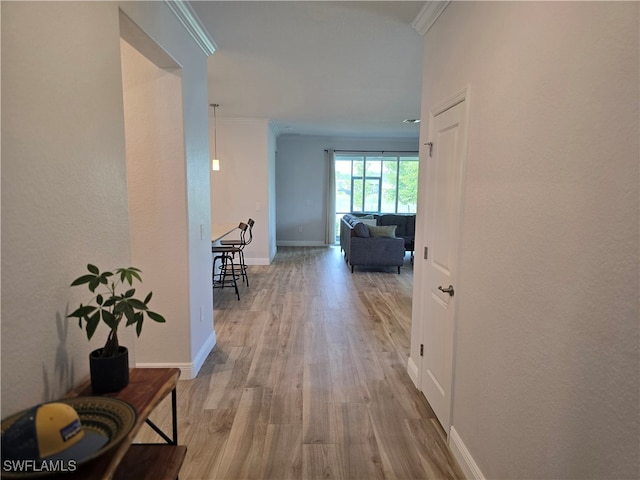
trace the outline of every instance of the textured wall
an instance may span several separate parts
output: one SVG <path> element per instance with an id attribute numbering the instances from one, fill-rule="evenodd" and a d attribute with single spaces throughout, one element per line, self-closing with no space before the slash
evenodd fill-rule
<path id="1" fill-rule="evenodd" d="M 88 300 L 86 295 L 70 290 L 69 282 L 83 272 L 88 261 L 107 269 L 132 262 L 127 193 L 123 99 L 120 60 L 119 7 L 172 54 L 183 65 L 183 101 L 187 183 L 185 187 L 188 248 L 183 261 L 188 263 L 188 317 L 181 319 L 192 340 L 181 355 L 194 363 L 208 353 L 214 341 L 210 279 L 210 244 L 200 236 L 201 225 L 210 225 L 208 161 L 206 58 L 163 2 L 2 2 L 2 16 L 2 417 L 34 403 L 57 398 L 88 374 L 88 352 L 104 343 L 105 329 L 99 330 L 94 341 L 87 343 L 84 332 L 64 318 L 75 303 Z M 135 332 L 127 328 L 119 338 L 132 349 L 131 363 L 136 363 Z M 204 306 L 204 322 L 199 317 L 199 306 Z M 165 362 L 181 361 L 166 357 Z"/>
<path id="2" fill-rule="evenodd" d="M 269 124 L 267 120 L 259 119 L 245 119 L 223 118 L 217 117 L 217 153 L 220 160 L 220 171 L 210 171 L 211 179 L 211 214 L 213 223 L 234 223 L 245 222 L 252 217 L 256 222 L 253 232 L 253 242 L 245 249 L 245 257 L 248 264 L 269 264 L 271 260 L 270 234 L 269 175 Z M 211 146 L 211 158 L 213 158 L 213 120 L 210 128 Z"/>
<path id="3" fill-rule="evenodd" d="M 88 352 L 103 345 L 107 330 L 101 326 L 90 345 L 75 321 L 67 321 L 65 317 L 77 302 L 88 300 L 89 295 L 69 289 L 71 281 L 84 272 L 86 263 L 93 262 L 105 269 L 130 263 L 130 248 L 119 44 L 118 9 L 114 5 L 94 3 L 2 2 L 2 417 L 29 405 L 59 397 L 88 373 Z M 121 336 L 122 343 L 131 346 L 135 358 L 132 331 Z"/>
<path id="4" fill-rule="evenodd" d="M 172 72 L 160 69 L 122 39 L 122 69 L 126 133 L 127 171 L 132 247 L 132 263 L 143 271 L 144 285 L 138 288 L 142 295 L 153 290 L 152 310 L 159 312 L 168 320 L 164 325 L 146 320 L 143 334 L 140 338 L 137 351 L 137 362 L 161 364 L 171 359 L 175 362 L 189 363 L 189 316 L 187 254 L 186 184 L 183 130 L 175 126 L 182 124 L 182 81 L 178 71 Z"/>
<path id="5" fill-rule="evenodd" d="M 177 230 L 166 236 L 175 239 L 163 248 L 176 252 L 177 257 L 165 260 L 159 282 L 166 286 L 173 271 L 172 262 L 178 262 L 176 281 L 185 282 L 177 286 L 172 295 L 181 306 L 181 316 L 172 319 L 183 336 L 188 332 L 190 341 L 186 349 L 174 344 L 172 349 L 159 348 L 163 342 L 169 341 L 159 329 L 157 337 L 141 338 L 141 361 L 182 366 L 184 372 L 195 373 L 215 343 L 215 335 L 213 323 L 213 303 L 211 285 L 210 239 L 206 233 L 210 231 L 210 200 L 208 122 L 207 57 L 199 48 L 164 2 L 123 2 L 118 6 L 129 17 L 169 55 L 180 65 L 182 113 L 182 123 L 175 123 L 173 128 L 182 129 L 185 150 L 172 159 L 181 166 L 165 164 L 164 173 L 173 169 L 178 172 L 174 177 L 171 189 L 171 197 L 158 202 L 158 207 L 163 207 L 162 202 L 171 203 L 169 212 L 158 212 L 160 216 L 166 214 L 163 228 Z"/>
<path id="6" fill-rule="evenodd" d="M 639 145 L 638 3 L 452 2 L 425 38 L 425 70 L 422 118 L 431 106 L 468 85 L 471 91 L 468 154 L 460 267 L 452 423 L 486 478 L 636 478 L 639 471 L 639 261 Z"/>

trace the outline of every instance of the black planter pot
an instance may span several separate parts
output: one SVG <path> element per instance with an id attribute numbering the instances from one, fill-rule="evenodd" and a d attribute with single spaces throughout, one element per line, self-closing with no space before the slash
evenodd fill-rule
<path id="1" fill-rule="evenodd" d="M 103 358 L 100 355 L 102 348 L 95 350 L 90 353 L 90 376 L 93 393 L 99 394 L 119 391 L 128 385 L 129 381 L 129 373 L 128 350 L 126 347 L 120 346 L 118 352 L 115 356 Z"/>

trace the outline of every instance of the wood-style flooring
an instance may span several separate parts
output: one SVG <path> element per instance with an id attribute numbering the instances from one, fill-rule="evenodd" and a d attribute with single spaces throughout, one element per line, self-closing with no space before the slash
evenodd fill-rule
<path id="1" fill-rule="evenodd" d="M 287 248 L 280 248 L 272 266 L 249 266 L 250 288 L 240 284 L 240 302 L 231 288 L 214 290 L 214 320 L 217 343 L 195 380 L 179 380 L 178 389 L 179 443 L 189 446 L 180 480 L 231 479 L 427 479 L 464 477 L 446 445 L 444 433 L 422 393 L 418 392 L 406 373 L 410 342 L 412 270 L 408 254 L 400 276 L 394 268 L 357 268 L 352 275 L 338 248 Z M 164 402 L 150 418 L 170 432 L 169 400 Z M 160 438 L 147 428 L 138 441 L 155 442 Z"/>

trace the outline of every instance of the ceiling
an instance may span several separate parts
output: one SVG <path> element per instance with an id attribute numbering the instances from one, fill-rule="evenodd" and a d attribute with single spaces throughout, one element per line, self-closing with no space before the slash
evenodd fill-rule
<path id="1" fill-rule="evenodd" d="M 385 1 L 313 1 L 309 2 L 297 1 L 190 1 L 191 5 L 219 48 L 208 60 L 209 102 L 218 104 L 217 117 L 262 118 L 272 120 L 280 134 L 327 135 L 381 137 L 418 137 L 419 125 L 403 123 L 404 119 L 419 119 L 423 55 L 423 37 L 410 26 L 425 2 Z"/>

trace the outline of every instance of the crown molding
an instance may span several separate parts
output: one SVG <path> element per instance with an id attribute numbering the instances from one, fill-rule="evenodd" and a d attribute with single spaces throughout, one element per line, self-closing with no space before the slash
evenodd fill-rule
<path id="1" fill-rule="evenodd" d="M 427 1 L 411 24 L 412 27 L 421 35 L 425 35 L 436 21 L 449 4 L 451 0 L 446 0 L 444 1 Z"/>
<path id="2" fill-rule="evenodd" d="M 217 47 L 210 35 L 199 19 L 197 15 L 190 5 L 187 0 L 165 0 L 165 2 L 203 52 L 208 56 L 212 55 L 216 51 Z"/>

